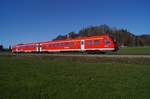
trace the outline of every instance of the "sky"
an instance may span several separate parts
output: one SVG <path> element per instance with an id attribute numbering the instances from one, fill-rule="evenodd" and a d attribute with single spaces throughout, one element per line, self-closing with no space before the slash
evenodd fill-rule
<path id="1" fill-rule="evenodd" d="M 0 0 L 0 44 L 4 45 L 4 47 L 8 47 L 10 45 L 21 43 L 27 43 L 39 41 L 45 41 L 53 39 L 60 34 L 63 35 L 68 33 L 72 31 L 77 32 L 81 29 L 86 27 L 105 24 L 109 25 L 110 27 L 123 28 L 136 35 L 146 34 L 150 34 L 150 0 Z"/>

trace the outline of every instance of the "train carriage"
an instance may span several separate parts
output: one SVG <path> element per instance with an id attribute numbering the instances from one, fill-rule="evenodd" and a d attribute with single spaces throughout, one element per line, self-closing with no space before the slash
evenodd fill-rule
<path id="1" fill-rule="evenodd" d="M 72 39 L 62 40 L 58 40 L 43 42 L 38 42 L 27 44 L 19 44 L 12 47 L 12 52 L 53 52 L 70 51 L 74 51 L 91 52 L 98 51 L 100 52 L 113 51 L 117 49 L 117 45 L 116 44 L 110 36 L 104 35 L 100 35 L 102 36 L 97 36 L 85 37 Z"/>

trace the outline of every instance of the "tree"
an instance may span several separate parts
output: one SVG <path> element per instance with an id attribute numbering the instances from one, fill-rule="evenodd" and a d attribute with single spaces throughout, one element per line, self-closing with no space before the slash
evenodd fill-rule
<path id="1" fill-rule="evenodd" d="M 0 51 L 3 51 L 3 45 L 0 45 Z"/>
<path id="2" fill-rule="evenodd" d="M 63 40 L 67 39 L 67 36 L 66 35 L 62 36 L 64 35 L 59 35 L 54 39 L 52 40 Z"/>
<path id="3" fill-rule="evenodd" d="M 107 35 L 111 35 L 116 40 L 118 45 L 133 46 L 143 46 L 144 44 L 149 45 L 150 45 L 150 34 L 149 36 L 145 35 L 147 36 L 143 35 L 145 36 L 136 36 L 132 33 L 131 33 L 126 29 L 120 29 L 109 27 L 108 25 L 104 24 L 102 25 L 96 26 L 92 26 L 85 28 L 84 28 L 79 31 L 79 33 L 71 32 L 70 32 L 66 35 L 62 36 L 62 35 L 57 36 L 55 40 L 62 39 L 72 38 L 81 37 L 93 36 L 104 35 L 104 34 Z"/>
<path id="4" fill-rule="evenodd" d="M 69 32 L 68 35 L 69 38 L 76 38 L 77 37 L 77 33 L 73 32 Z"/>
<path id="5" fill-rule="evenodd" d="M 10 44 L 8 50 L 11 51 L 11 46 Z"/>

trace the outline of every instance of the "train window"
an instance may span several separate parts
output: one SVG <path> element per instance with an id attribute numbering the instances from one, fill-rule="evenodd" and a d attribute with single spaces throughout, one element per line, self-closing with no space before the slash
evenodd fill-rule
<path id="1" fill-rule="evenodd" d="M 64 46 L 64 43 L 60 43 L 60 46 Z"/>
<path id="2" fill-rule="evenodd" d="M 62 43 L 62 46 L 64 46 L 64 43 Z"/>
<path id="3" fill-rule="evenodd" d="M 88 43 L 88 45 L 92 45 L 92 40 L 89 40 Z"/>
<path id="4" fill-rule="evenodd" d="M 57 44 L 60 46 L 61 46 L 61 43 Z"/>
<path id="5" fill-rule="evenodd" d="M 109 44 L 109 41 L 106 39 L 104 39 L 104 43 L 107 44 Z"/>
<path id="6" fill-rule="evenodd" d="M 51 44 L 47 45 L 50 47 L 53 45 Z"/>
<path id="7" fill-rule="evenodd" d="M 84 45 L 84 41 L 81 41 L 81 45 Z"/>
<path id="8" fill-rule="evenodd" d="M 65 46 L 68 46 L 70 44 L 67 42 L 66 41 Z"/>
<path id="9" fill-rule="evenodd" d="M 39 43 L 39 47 L 42 47 L 44 45 L 40 44 Z"/>
<path id="10" fill-rule="evenodd" d="M 61 44 L 57 43 L 56 42 L 56 46 L 59 46 Z"/>
<path id="11" fill-rule="evenodd" d="M 55 44 L 52 45 L 55 46 Z"/>
<path id="12" fill-rule="evenodd" d="M 101 42 L 98 40 L 94 40 L 94 44 L 97 45 Z"/>
<path id="13" fill-rule="evenodd" d="M 72 42 L 70 42 L 70 46 L 73 46 L 75 44 Z"/>

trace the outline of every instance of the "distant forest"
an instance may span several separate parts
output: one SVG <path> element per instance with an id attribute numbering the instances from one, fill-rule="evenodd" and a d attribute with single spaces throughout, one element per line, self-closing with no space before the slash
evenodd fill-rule
<path id="1" fill-rule="evenodd" d="M 150 34 L 148 35 L 139 35 L 139 36 L 134 34 L 130 32 L 126 29 L 119 29 L 110 27 L 107 25 L 101 25 L 99 26 L 92 26 L 85 28 L 82 29 L 78 32 L 80 33 L 71 32 L 65 35 L 59 35 L 54 39 L 52 40 L 62 40 L 74 38 L 80 37 L 95 36 L 102 35 L 104 34 L 112 36 L 114 40 L 116 40 L 118 45 L 121 46 L 150 46 Z"/>

